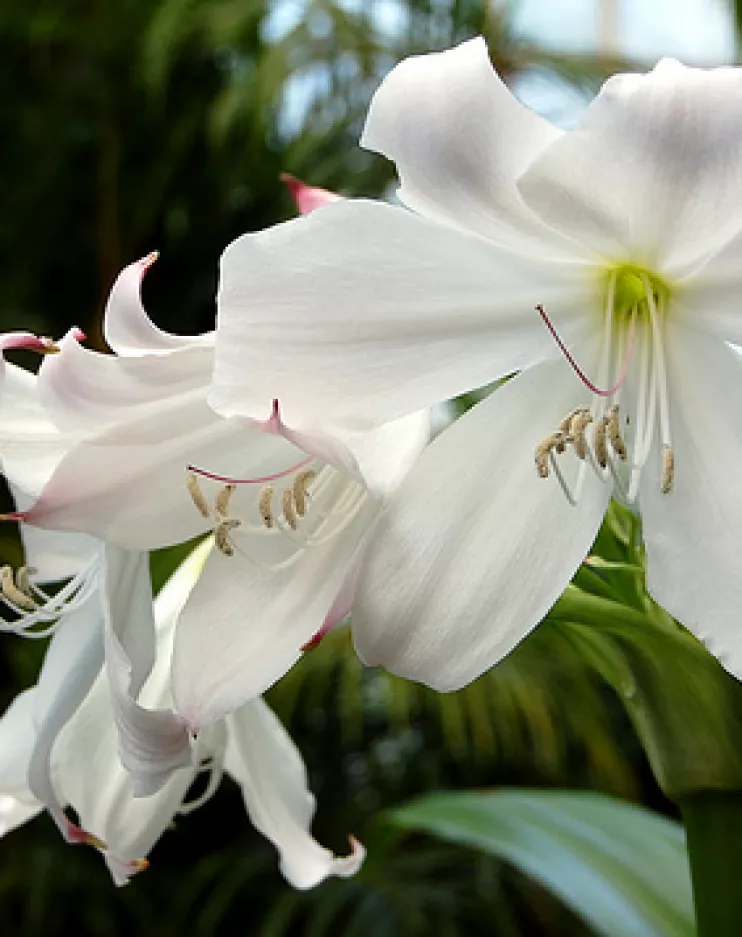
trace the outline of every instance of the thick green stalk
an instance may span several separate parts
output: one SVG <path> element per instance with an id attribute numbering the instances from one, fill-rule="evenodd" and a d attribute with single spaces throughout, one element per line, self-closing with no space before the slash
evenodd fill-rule
<path id="1" fill-rule="evenodd" d="M 742 932 L 742 887 L 740 877 L 742 866 L 742 791 L 706 791 L 687 796 L 679 802 L 687 833 L 687 844 L 691 867 L 698 933 L 698 937 L 738 937 Z"/>

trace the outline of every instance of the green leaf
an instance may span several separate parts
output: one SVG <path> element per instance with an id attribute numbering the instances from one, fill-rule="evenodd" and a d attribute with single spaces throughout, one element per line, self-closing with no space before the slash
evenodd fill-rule
<path id="1" fill-rule="evenodd" d="M 458 844 L 477 848 L 510 862 L 550 890 L 605 937 L 691 937 L 695 933 L 689 869 L 681 825 L 639 807 L 603 795 L 582 792 L 509 790 L 505 791 L 434 794 L 391 812 L 392 822 L 407 829 L 426 832 Z"/>

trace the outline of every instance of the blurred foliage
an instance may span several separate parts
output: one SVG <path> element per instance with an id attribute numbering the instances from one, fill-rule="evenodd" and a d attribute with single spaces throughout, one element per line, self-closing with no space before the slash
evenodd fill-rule
<path id="1" fill-rule="evenodd" d="M 494 63 L 509 83 L 535 70 L 581 89 L 592 89 L 617 63 L 547 52 L 512 31 L 504 5 L 460 0 L 342 3 L 325 0 L 121 0 L 117 4 L 76 0 L 0 1 L 0 106 L 6 133 L 0 157 L 3 184 L 0 217 L 0 329 L 24 328 L 57 335 L 76 322 L 101 346 L 100 316 L 110 284 L 121 267 L 157 247 L 162 258 L 145 280 L 145 300 L 161 327 L 186 332 L 211 328 L 218 255 L 232 237 L 288 217 L 294 210 L 278 179 L 281 170 L 346 194 L 382 195 L 394 180 L 392 166 L 355 146 L 369 100 L 382 75 L 404 55 L 442 48 L 481 32 L 486 35 Z M 503 663 L 462 692 L 444 696 L 386 675 L 363 670 L 349 648 L 347 630 L 332 635 L 271 691 L 270 698 L 305 755 L 319 803 L 316 834 L 339 852 L 350 830 L 364 839 L 371 855 L 359 876 L 350 882 L 332 881 L 307 894 L 290 892 L 277 874 L 274 850 L 248 825 L 237 789 L 229 781 L 205 808 L 178 822 L 152 854 L 152 870 L 116 892 L 97 854 L 64 845 L 46 816 L 0 842 L 0 932 L 32 937 L 56 937 L 74 929 L 85 935 L 341 934 L 385 935 L 516 934 L 579 935 L 588 931 L 547 892 L 493 857 L 474 856 L 453 846 L 420 842 L 412 848 L 376 818 L 379 810 L 431 789 L 510 784 L 594 788 L 664 805 L 622 706 L 554 619 L 537 630 Z M 5 639 L 0 659 L 2 703 L 36 678 L 43 643 Z M 4 534 L 3 559 L 16 562 L 17 544 Z M 156 557 L 152 574 L 161 578 L 169 560 Z"/>

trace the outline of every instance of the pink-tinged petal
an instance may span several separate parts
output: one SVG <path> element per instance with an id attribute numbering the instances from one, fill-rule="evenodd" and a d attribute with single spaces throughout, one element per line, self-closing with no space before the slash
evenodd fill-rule
<path id="1" fill-rule="evenodd" d="M 447 692 L 464 686 L 505 656 L 540 621 L 564 589 L 591 546 L 612 491 L 588 470 L 578 506 L 569 503 L 555 477 L 539 478 L 534 463 L 535 446 L 554 431 L 563 417 L 585 401 L 585 389 L 561 356 L 529 369 L 505 384 L 432 441 L 389 502 L 366 549 L 351 620 L 357 651 L 364 661 Z M 575 456 L 565 453 L 561 465 L 573 485 L 580 463 Z M 597 359 L 596 348 L 584 343 L 577 349 L 580 360 L 589 364 Z"/>
<path id="2" fill-rule="evenodd" d="M 299 752 L 277 718 L 261 699 L 255 699 L 227 718 L 228 740 L 225 767 L 241 787 L 246 808 L 253 824 L 279 851 L 281 872 L 292 886 L 299 889 L 312 888 L 329 876 L 350 877 L 358 871 L 366 852 L 358 841 L 350 836 L 351 854 L 338 858 L 314 840 L 309 831 L 315 808 L 315 800 L 308 788 L 306 768 Z"/>
<path id="3" fill-rule="evenodd" d="M 200 515 L 186 488 L 186 467 L 192 463 L 225 476 L 246 478 L 267 475 L 297 462 L 297 451 L 283 439 L 258 432 L 237 420 L 219 419 L 198 394 L 171 399 L 168 408 L 107 429 L 74 447 L 60 464 L 26 518 L 28 523 L 56 530 L 84 531 L 129 549 L 152 549 L 181 542 L 208 530 L 215 522 Z M 211 504 L 220 486 L 204 482 L 203 490 Z"/>
<path id="4" fill-rule="evenodd" d="M 742 457 L 742 358 L 719 338 L 684 328 L 668 316 L 666 349 L 670 395 L 670 414 L 675 466 L 673 489 L 668 495 L 661 492 L 659 453 L 653 452 L 641 478 L 640 503 L 647 556 L 647 587 L 657 601 L 704 642 L 725 668 L 742 679 L 742 579 L 739 574 L 739 558 L 742 553 L 742 478 L 739 471 Z"/>
<path id="5" fill-rule="evenodd" d="M 583 115 L 577 130 L 567 133 L 539 154 L 517 183 L 526 203 L 549 224 L 599 256 L 614 262 L 629 261 L 672 277 L 721 247 L 738 230 L 742 206 L 742 72 L 736 68 L 696 69 L 665 59 L 646 75 L 620 74 L 609 79 Z"/>
<path id="6" fill-rule="evenodd" d="M 360 145 L 385 155 L 396 164 L 401 183 L 399 198 L 412 209 L 430 218 L 526 250 L 561 253 L 559 241 L 523 203 L 515 181 L 535 157 L 561 135 L 555 127 L 519 103 L 492 68 L 485 41 L 481 37 L 463 43 L 450 50 L 408 58 L 391 70 L 373 97 Z"/>
<path id="7" fill-rule="evenodd" d="M 37 497 L 52 472 L 74 440 L 61 434 L 51 422 L 38 399 L 36 375 L 7 363 L 4 368 L 4 378 L 0 387 L 0 467 L 15 494 L 25 501 L 21 506 L 25 509 L 28 500 Z"/>
<path id="8" fill-rule="evenodd" d="M 166 355 L 145 355 L 125 358 L 86 349 L 69 334 L 60 343 L 60 353 L 46 358 L 38 373 L 38 393 L 49 419 L 62 431 L 85 434 L 95 433 L 108 425 L 131 420 L 149 413 L 160 413 L 188 395 L 204 393 L 210 383 L 214 352 L 210 344 L 203 347 L 190 345 Z"/>
<path id="9" fill-rule="evenodd" d="M 307 214 L 317 209 L 340 199 L 341 195 L 326 189 L 308 185 L 295 177 L 287 173 L 281 173 L 280 178 L 287 188 L 293 199 L 300 214 Z"/>
<path id="10" fill-rule="evenodd" d="M 158 254 L 154 252 L 128 266 L 120 273 L 111 290 L 104 315 L 104 336 L 110 347 L 119 355 L 134 356 L 148 354 L 163 354 L 197 345 L 210 345 L 213 341 L 213 333 L 196 336 L 181 336 L 165 332 L 154 325 L 143 306 L 141 298 L 141 282 L 146 272 L 157 259 Z"/>
<path id="11" fill-rule="evenodd" d="M 310 434 L 323 425 L 360 434 L 519 369 L 553 352 L 553 342 L 533 307 L 544 301 L 565 340 L 572 342 L 584 326 L 592 327 L 599 278 L 581 264 L 551 264 L 538 255 L 515 255 L 493 243 L 431 222 L 402 209 L 377 203 L 343 200 L 312 214 L 234 241 L 222 256 L 215 378 L 209 401 L 220 414 L 264 420 L 270 400 L 280 399 L 282 420 L 294 431 Z"/>

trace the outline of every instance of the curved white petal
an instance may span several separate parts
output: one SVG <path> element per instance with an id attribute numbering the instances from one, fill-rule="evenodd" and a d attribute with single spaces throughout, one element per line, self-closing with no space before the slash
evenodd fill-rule
<path id="1" fill-rule="evenodd" d="M 119 761 L 117 732 L 105 677 L 101 676 L 61 736 L 54 752 L 60 796 L 76 810 L 82 827 L 95 836 L 107 847 L 104 857 L 117 884 L 125 884 L 130 876 L 146 867 L 143 860 L 170 823 L 195 775 L 192 768 L 175 771 L 157 793 L 145 798 L 136 797 L 131 777 Z"/>
<path id="2" fill-rule="evenodd" d="M 213 346 L 199 347 L 189 346 L 166 355 L 149 355 L 126 357 L 104 354 L 86 348 L 69 334 L 60 343 L 61 353 L 46 357 L 38 373 L 38 394 L 49 418 L 61 431 L 88 434 L 96 432 L 108 425 L 127 421 L 152 413 L 162 413 L 164 420 L 167 413 L 180 399 L 205 392 L 210 381 L 213 363 Z"/>
<path id="3" fill-rule="evenodd" d="M 648 75 L 618 75 L 608 80 L 585 113 L 577 129 L 564 135 L 540 154 L 518 182 L 526 203 L 550 224 L 609 261 L 631 261 L 668 274 L 679 271 L 723 245 L 739 227 L 742 197 L 742 72 L 737 68 L 698 69 L 685 67 L 674 61 L 664 59 Z"/>
<path id="4" fill-rule="evenodd" d="M 74 441 L 73 437 L 61 434 L 52 423 L 38 399 L 36 375 L 11 364 L 5 364 L 1 393 L 0 420 L 0 468 L 13 489 L 30 497 L 36 497 L 58 463 Z"/>
<path id="5" fill-rule="evenodd" d="M 369 498 L 349 526 L 323 544 L 306 548 L 294 561 L 274 562 L 270 551 L 278 549 L 286 553 L 280 532 L 262 530 L 240 535 L 240 528 L 233 532 L 236 553 L 229 557 L 216 550 L 211 554 L 178 623 L 175 640 L 172 680 L 176 708 L 193 731 L 238 708 L 246 701 L 262 693 L 297 661 L 302 647 L 320 629 L 341 588 L 355 552 L 378 512 Z"/>
<path id="6" fill-rule="evenodd" d="M 0 719 L 0 836 L 4 835 L 38 813 L 44 807 L 30 791 L 27 778 L 29 764 L 36 737 L 36 727 L 33 720 L 35 705 L 35 687 L 18 694 Z"/>
<path id="7" fill-rule="evenodd" d="M 144 275 L 158 257 L 154 253 L 126 267 L 119 275 L 113 286 L 108 299 L 103 322 L 104 336 L 110 347 L 119 355 L 161 354 L 197 345 L 213 345 L 213 333 L 196 336 L 182 336 L 164 332 L 151 321 L 141 301 L 141 283 Z"/>
<path id="8" fill-rule="evenodd" d="M 365 854 L 361 844 L 351 838 L 352 853 L 345 857 L 336 857 L 312 838 L 309 830 L 315 807 L 314 797 L 308 789 L 306 770 L 300 754 L 278 719 L 261 699 L 255 699 L 227 718 L 228 738 L 225 768 L 241 786 L 246 807 L 253 825 L 276 846 L 279 852 L 281 872 L 292 886 L 299 889 L 311 888 L 329 876 L 350 877 L 359 869 Z"/>
<path id="9" fill-rule="evenodd" d="M 382 204 L 345 200 L 267 231 L 242 236 L 228 247 L 222 257 L 215 380 L 209 400 L 220 413 L 264 419 L 273 399 L 278 399 L 285 425 L 299 431 L 327 425 L 364 432 L 530 364 L 553 351 L 553 342 L 533 307 L 543 301 L 564 338 L 573 341 L 595 301 L 596 277 L 581 264 L 550 264 L 539 257 L 518 257 L 487 241 L 426 220 L 407 211 Z"/>
<path id="10" fill-rule="evenodd" d="M 682 316 L 684 325 L 692 329 L 711 332 L 727 341 L 738 344 L 742 343 L 742 312 L 740 308 L 739 298 L 742 287 L 742 230 L 725 244 L 722 249 L 715 253 L 677 285 L 673 293 L 671 314 L 674 320 Z"/>
<path id="11" fill-rule="evenodd" d="M 52 777 L 52 750 L 59 735 L 86 697 L 101 669 L 103 662 L 103 622 L 99 595 L 94 591 L 85 602 L 65 619 L 54 634 L 46 655 L 35 694 L 34 721 L 37 728 L 37 735 L 29 763 L 28 778 L 29 788 L 37 799 L 45 805 L 66 840 L 75 841 L 83 831 L 74 826 L 66 816 Z"/>
<path id="12" fill-rule="evenodd" d="M 129 549 L 151 549 L 185 541 L 209 529 L 215 521 L 201 516 L 186 489 L 186 466 L 191 463 L 221 474 L 243 478 L 260 476 L 286 468 L 297 461 L 296 451 L 286 440 L 259 432 L 236 421 L 217 417 L 199 396 L 174 399 L 167 413 L 152 413 L 130 422 L 109 428 L 77 445 L 62 461 L 26 518 L 28 523 L 57 530 L 84 531 Z M 206 480 L 201 487 L 211 503 L 220 486 Z"/>
<path id="13" fill-rule="evenodd" d="M 742 358 L 717 338 L 678 328 L 669 321 L 667 333 L 667 359 L 669 379 L 673 445 L 675 453 L 675 477 L 672 493 L 661 494 L 658 455 L 649 461 L 643 477 L 640 498 L 647 555 L 647 587 L 656 600 L 700 638 L 726 668 L 742 679 L 742 579 L 739 574 L 739 558 L 742 553 L 742 477 L 739 470 L 742 458 Z"/>
<path id="14" fill-rule="evenodd" d="M 534 449 L 572 408 L 585 402 L 584 389 L 562 358 L 542 363 L 508 382 L 437 437 L 424 453 L 390 501 L 368 546 L 358 583 L 352 621 L 357 652 L 368 664 L 381 664 L 400 675 L 422 681 L 441 691 L 462 687 L 501 659 L 539 622 L 564 589 L 592 544 L 610 496 L 610 488 L 588 473 L 578 506 L 570 506 L 555 478 L 539 479 L 534 464 Z M 565 453 L 561 463 L 569 477 L 576 475 L 577 457 Z M 593 356 L 584 346 L 576 353 L 588 364 Z"/>
<path id="15" fill-rule="evenodd" d="M 478 37 L 447 51 L 411 57 L 398 64 L 386 77 L 372 100 L 360 145 L 383 154 L 395 163 L 401 180 L 400 199 L 411 208 L 435 220 L 525 249 L 547 250 L 553 235 L 522 201 L 515 180 L 544 148 L 560 136 L 560 131 L 520 103 L 504 84 L 492 67 L 484 38 Z"/>
<path id="16" fill-rule="evenodd" d="M 147 557 L 107 548 L 107 582 L 113 582 L 113 590 L 109 589 L 105 639 L 106 663 L 110 684 L 113 713 L 119 731 L 119 751 L 122 763 L 132 776 L 134 793 L 138 796 L 150 795 L 165 786 L 175 769 L 192 765 L 190 738 L 183 720 L 171 710 L 170 671 L 175 623 L 196 581 L 211 545 L 207 543 L 198 547 L 179 567 L 157 596 L 153 613 Z M 154 643 L 156 618 L 156 652 Z"/>

